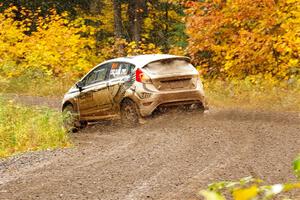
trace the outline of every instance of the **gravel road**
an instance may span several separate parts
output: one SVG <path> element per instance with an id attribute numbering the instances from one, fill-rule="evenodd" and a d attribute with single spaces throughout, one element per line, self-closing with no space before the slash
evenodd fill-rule
<path id="1" fill-rule="evenodd" d="M 247 176 L 253 176 L 264 179 L 269 183 L 295 181 L 291 167 L 291 162 L 300 152 L 300 115 L 293 113 L 278 113 L 256 112 L 233 110 L 212 110 L 209 114 L 203 115 L 193 112 L 180 113 L 173 111 L 148 119 L 146 124 L 133 128 L 125 128 L 113 123 L 104 123 L 91 126 L 79 133 L 73 134 L 74 148 L 60 150 L 28 153 L 5 160 L 0 161 L 0 199 L 91 199 L 112 200 L 175 199 L 195 199 L 198 191 L 212 181 L 223 180 L 232 180 Z M 295 195 L 300 196 L 300 192 Z"/>

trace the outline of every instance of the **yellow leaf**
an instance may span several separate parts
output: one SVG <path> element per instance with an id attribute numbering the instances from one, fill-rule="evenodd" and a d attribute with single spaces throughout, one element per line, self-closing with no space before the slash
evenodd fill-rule
<path id="1" fill-rule="evenodd" d="M 257 186 L 254 185 L 249 188 L 241 189 L 237 189 L 233 191 L 233 196 L 234 200 L 250 200 L 255 197 L 256 197 L 258 193 L 258 189 Z"/>
<path id="2" fill-rule="evenodd" d="M 206 200 L 225 200 L 225 198 L 221 195 L 215 192 L 206 190 L 201 190 L 199 194 L 203 196 L 205 199 Z"/>

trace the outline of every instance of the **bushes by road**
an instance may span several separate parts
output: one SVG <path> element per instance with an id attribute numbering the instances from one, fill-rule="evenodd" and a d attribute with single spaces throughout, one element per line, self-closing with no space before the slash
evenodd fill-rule
<path id="1" fill-rule="evenodd" d="M 218 1 L 204 0 L 202 1 L 190 1 L 188 4 L 189 8 L 186 10 L 187 16 L 187 32 L 190 37 L 188 51 L 193 60 L 199 67 L 204 75 L 208 77 L 215 77 L 244 78 L 248 76 L 258 75 L 262 76 L 266 79 L 270 79 L 274 78 L 278 79 L 293 80 L 299 79 L 300 71 L 299 65 L 300 53 L 299 45 L 300 45 L 299 35 L 300 25 L 300 2 L 297 0 L 244 0 Z"/>
<path id="2" fill-rule="evenodd" d="M 39 17 L 40 11 L 33 12 L 24 8 L 19 8 L 12 6 L 0 13 L 0 77 L 7 78 L 19 77 L 25 74 L 30 74 L 29 81 L 36 78 L 53 77 L 59 77 L 67 79 L 80 76 L 88 70 L 92 66 L 99 62 L 100 58 L 95 55 L 95 44 L 94 31 L 93 27 L 84 25 L 84 22 L 82 18 L 70 21 L 68 17 L 68 13 L 57 14 L 55 10 L 49 10 L 50 14 L 46 17 Z M 24 19 L 20 20 L 15 20 L 18 16 L 16 11 L 20 11 L 24 15 Z"/>
<path id="3" fill-rule="evenodd" d="M 272 79 L 274 81 L 267 80 L 261 77 L 256 76 L 254 77 L 249 76 L 244 80 L 212 80 L 210 79 L 204 80 L 205 89 L 209 104 L 216 107 L 251 109 L 259 110 L 278 111 L 287 111 L 300 112 L 300 80 L 292 82 Z"/>
<path id="4" fill-rule="evenodd" d="M 9 156 L 18 153 L 28 151 L 41 150 L 64 147 L 71 145 L 68 135 L 62 128 L 62 119 L 61 114 L 55 111 L 51 110 L 47 108 L 39 108 L 27 107 L 15 104 L 13 101 L 9 101 L 0 99 L 0 158 Z"/>

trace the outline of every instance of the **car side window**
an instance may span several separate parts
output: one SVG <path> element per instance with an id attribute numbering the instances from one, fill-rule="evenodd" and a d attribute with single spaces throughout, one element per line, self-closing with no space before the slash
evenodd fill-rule
<path id="1" fill-rule="evenodd" d="M 131 74 L 134 68 L 134 65 L 133 65 L 129 63 L 115 62 L 116 63 L 112 63 L 111 68 L 110 74 L 109 77 L 111 79 L 123 77 L 128 75 Z"/>
<path id="2" fill-rule="evenodd" d="M 96 83 L 104 81 L 108 79 L 108 73 L 110 68 L 110 64 L 106 64 L 98 67 L 91 72 L 90 73 L 85 79 L 84 81 L 84 85 L 87 86 Z"/>

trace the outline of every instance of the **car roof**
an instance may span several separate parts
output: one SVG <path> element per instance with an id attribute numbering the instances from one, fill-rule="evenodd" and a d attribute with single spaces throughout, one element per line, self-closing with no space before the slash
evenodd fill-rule
<path id="1" fill-rule="evenodd" d="M 109 60 L 106 61 L 101 64 L 103 64 L 111 62 L 127 62 L 135 65 L 136 67 L 141 68 L 150 63 L 161 60 L 167 59 L 171 59 L 175 58 L 182 59 L 189 61 L 190 61 L 190 57 L 172 55 L 166 54 L 147 54 L 145 55 L 141 55 L 126 57 L 122 57 Z"/>
<path id="2" fill-rule="evenodd" d="M 141 55 L 125 57 L 121 57 L 113 59 L 107 60 L 101 63 L 94 67 L 79 80 L 82 80 L 92 71 L 98 67 L 104 64 L 114 62 L 124 62 L 133 64 L 137 68 L 141 68 L 145 66 L 150 63 L 161 60 L 168 59 L 172 59 L 176 58 L 185 60 L 189 62 L 190 62 L 190 57 L 172 55 L 168 54 L 144 54 L 146 55 Z"/>

